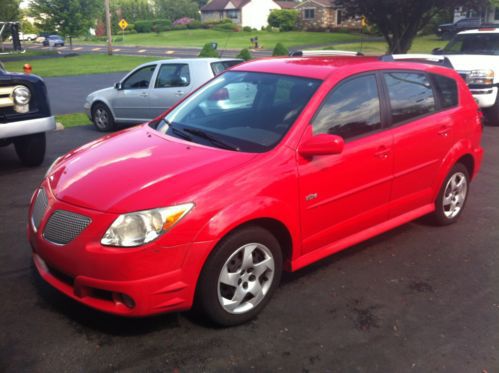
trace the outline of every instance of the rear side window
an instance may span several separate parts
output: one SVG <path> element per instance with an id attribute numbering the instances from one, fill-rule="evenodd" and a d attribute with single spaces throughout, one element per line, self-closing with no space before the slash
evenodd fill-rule
<path id="1" fill-rule="evenodd" d="M 419 73 L 393 72 L 384 74 L 385 81 L 387 86 L 390 100 L 392 119 L 392 123 L 395 124 L 428 114 L 436 111 L 435 100 L 431 84 L 426 74 Z"/>
<path id="2" fill-rule="evenodd" d="M 458 104 L 458 93 L 456 81 L 454 79 L 434 74 L 432 76 L 434 80 L 436 88 L 440 96 L 441 106 L 442 109 L 445 109 L 457 106 Z"/>
<path id="3" fill-rule="evenodd" d="M 376 78 L 374 75 L 366 75 L 351 79 L 341 84 L 330 92 L 324 101 L 322 106 L 312 121 L 313 131 L 314 135 L 325 133 L 330 134 L 338 135 L 345 139 L 348 139 L 375 131 L 381 128 L 380 104 Z"/>
<path id="4" fill-rule="evenodd" d="M 182 87 L 189 86 L 190 82 L 189 64 L 163 64 L 160 68 L 156 81 L 155 87 L 159 88 Z"/>

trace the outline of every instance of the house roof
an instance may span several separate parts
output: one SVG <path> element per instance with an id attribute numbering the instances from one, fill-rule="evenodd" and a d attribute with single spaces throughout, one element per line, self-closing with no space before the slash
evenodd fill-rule
<path id="1" fill-rule="evenodd" d="M 240 9 L 245 5 L 251 1 L 252 0 L 212 0 L 201 8 L 201 11 L 220 11 L 226 9 L 226 7 L 228 3 L 232 3 L 234 6 L 233 10 L 234 9 Z"/>
<path id="2" fill-rule="evenodd" d="M 297 5 L 296 7 L 309 6 L 309 2 L 310 4 L 311 2 L 323 7 L 330 8 L 330 7 L 334 7 L 334 0 L 305 0 Z"/>
<path id="3" fill-rule="evenodd" d="M 294 1 L 283 1 L 275 0 L 273 1 L 281 7 L 281 9 L 291 9 L 295 8 L 298 3 Z"/>

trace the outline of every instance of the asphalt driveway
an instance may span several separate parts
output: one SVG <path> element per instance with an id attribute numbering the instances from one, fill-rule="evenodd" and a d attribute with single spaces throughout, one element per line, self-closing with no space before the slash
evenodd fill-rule
<path id="1" fill-rule="evenodd" d="M 486 152 L 482 171 L 471 187 L 471 194 L 465 213 L 457 224 L 442 228 L 431 227 L 418 220 L 320 262 L 296 273 L 285 275 L 281 285 L 270 303 L 257 319 L 245 325 L 228 329 L 215 328 L 187 314 L 169 314 L 147 319 L 124 319 L 96 312 L 67 299 L 42 281 L 33 269 L 30 257 L 30 248 L 25 236 L 26 216 L 29 199 L 51 161 L 57 156 L 100 135 L 88 126 L 50 133 L 47 159 L 41 168 L 30 169 L 21 167 L 15 157 L 12 147 L 0 148 L 0 313 L 0 372 L 38 371 L 83 371 L 102 372 L 119 370 L 136 372 L 199 371 L 380 372 L 498 372 L 499 366 L 499 128 L 486 128 L 483 142 Z"/>

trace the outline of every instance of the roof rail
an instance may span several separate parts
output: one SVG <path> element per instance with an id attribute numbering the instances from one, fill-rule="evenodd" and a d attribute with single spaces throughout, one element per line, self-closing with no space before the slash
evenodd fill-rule
<path id="1" fill-rule="evenodd" d="M 349 51 L 333 50 L 294 50 L 289 53 L 289 56 L 294 57 L 299 57 L 320 56 L 364 56 L 364 54 L 360 52 Z"/>
<path id="2" fill-rule="evenodd" d="M 384 55 L 379 58 L 381 61 L 388 62 L 402 61 L 409 62 L 417 62 L 422 63 L 442 66 L 454 69 L 454 67 L 451 62 L 446 56 L 426 54 L 387 54 L 389 55 Z"/>

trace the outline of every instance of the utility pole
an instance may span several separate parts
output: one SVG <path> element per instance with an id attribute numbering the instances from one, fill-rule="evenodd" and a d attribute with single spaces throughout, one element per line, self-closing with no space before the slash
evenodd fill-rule
<path id="1" fill-rule="evenodd" d="M 110 4 L 110 0 L 105 0 L 105 17 L 106 25 L 107 43 L 108 55 L 112 55 L 113 54 L 112 47 L 112 42 L 111 25 Z"/>

